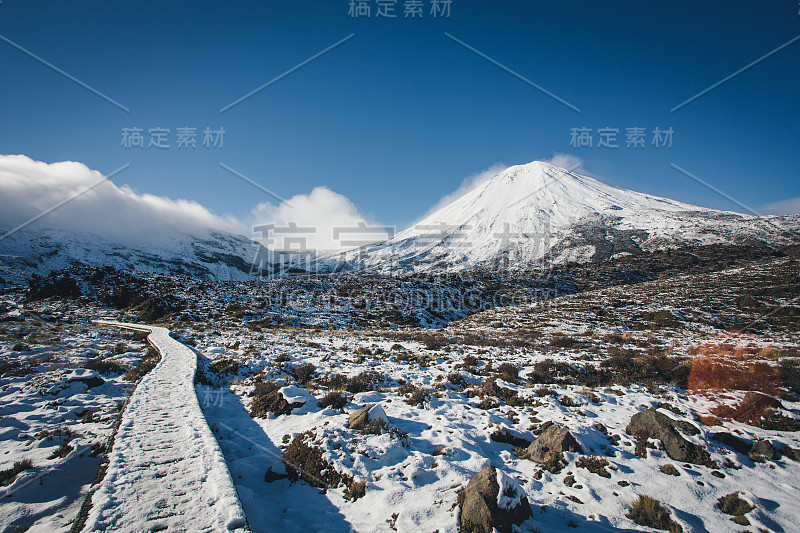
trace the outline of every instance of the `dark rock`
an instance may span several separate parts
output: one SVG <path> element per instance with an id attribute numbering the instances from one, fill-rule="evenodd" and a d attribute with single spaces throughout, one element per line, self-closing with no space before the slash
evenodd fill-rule
<path id="1" fill-rule="evenodd" d="M 731 433 L 721 432 L 711 434 L 711 438 L 729 447 L 738 453 L 745 455 L 749 454 L 753 445 L 750 441 L 737 437 Z"/>
<path id="2" fill-rule="evenodd" d="M 512 445 L 517 448 L 526 448 L 530 445 L 532 441 L 513 434 L 507 429 L 503 428 L 492 433 L 490 437 L 493 441 Z"/>
<path id="3" fill-rule="evenodd" d="M 755 442 L 749 454 L 750 459 L 757 462 L 761 462 L 767 459 L 772 460 L 778 459 L 778 454 L 771 442 L 767 440 L 760 440 Z"/>
<path id="4" fill-rule="evenodd" d="M 669 457 L 676 461 L 709 466 L 713 464 L 707 451 L 701 446 L 692 443 L 683 438 L 676 428 L 675 420 L 668 416 L 654 409 L 650 409 L 634 414 L 625 431 L 634 436 L 642 442 L 649 438 L 657 439 L 661 442 Z"/>
<path id="5" fill-rule="evenodd" d="M 72 372 L 66 379 L 70 382 L 80 382 L 86 384 L 87 388 L 93 388 L 102 385 L 106 382 L 93 371 L 89 370 L 78 369 Z"/>
<path id="6" fill-rule="evenodd" d="M 520 456 L 541 464 L 549 464 L 557 460 L 563 452 L 570 452 L 583 453 L 583 449 L 577 440 L 565 429 L 555 424 L 551 424 L 532 442 Z"/>
<path id="7" fill-rule="evenodd" d="M 787 446 L 780 451 L 783 455 L 795 461 L 800 461 L 800 450 Z"/>
<path id="8" fill-rule="evenodd" d="M 697 435 L 701 433 L 699 429 L 693 424 L 687 421 L 679 420 L 674 420 L 674 424 L 677 429 L 686 435 L 693 436 Z"/>
<path id="9" fill-rule="evenodd" d="M 510 533 L 514 525 L 519 525 L 531 516 L 532 512 L 528 501 L 522 490 L 513 479 L 489 465 L 484 468 L 470 480 L 466 488 L 459 496 L 460 513 L 459 518 L 460 523 L 459 530 L 465 533 L 491 533 L 495 528 L 502 533 Z"/>

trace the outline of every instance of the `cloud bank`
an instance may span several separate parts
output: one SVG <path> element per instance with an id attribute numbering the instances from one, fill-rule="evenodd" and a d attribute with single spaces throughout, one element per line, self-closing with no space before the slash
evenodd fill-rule
<path id="1" fill-rule="evenodd" d="M 24 228 L 32 231 L 50 229 L 87 233 L 125 241 L 150 242 L 167 233 L 179 233 L 201 236 L 213 230 L 241 233 L 243 226 L 235 217 L 215 215 L 198 203 L 182 199 L 175 200 L 150 194 L 138 194 L 126 185 L 119 186 L 113 182 L 116 176 L 97 185 L 103 178 L 102 174 L 76 162 L 60 162 L 50 164 L 33 160 L 23 155 L 2 155 L 0 159 L 0 223 L 3 227 L 3 234 L 62 203 L 64 204 Z M 90 190 L 65 203 L 62 202 L 93 186 Z"/>
<path id="2" fill-rule="evenodd" d="M 796 214 L 800 213 L 800 198 L 790 198 L 782 201 L 766 204 L 757 209 L 761 213 L 771 215 L 777 215 Z"/>
<path id="3" fill-rule="evenodd" d="M 21 155 L 0 155 L 0 237 L 92 186 L 90 190 L 46 214 L 20 231 L 57 230 L 95 235 L 125 244 L 154 245 L 168 243 L 172 235 L 202 237 L 214 230 L 254 237 L 253 225 L 268 224 L 283 226 L 293 223 L 300 227 L 314 227 L 317 233 L 311 235 L 306 246 L 321 249 L 339 249 L 342 241 L 332 239 L 333 227 L 356 227 L 359 222 L 373 224 L 367 217 L 363 216 L 349 199 L 325 187 L 317 187 L 308 194 L 299 194 L 278 205 L 259 203 L 245 217 L 219 216 L 197 202 L 136 193 L 128 185 L 117 185 L 114 181 L 124 179 L 124 172 L 98 185 L 104 175 L 78 162 L 43 163 Z M 380 236 L 372 235 L 371 240 L 379 240 Z"/>

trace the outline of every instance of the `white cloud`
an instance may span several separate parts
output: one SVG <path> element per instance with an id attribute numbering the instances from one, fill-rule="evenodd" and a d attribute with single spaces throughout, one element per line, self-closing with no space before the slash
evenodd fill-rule
<path id="1" fill-rule="evenodd" d="M 585 173 L 583 166 L 584 163 L 582 159 L 572 154 L 560 153 L 554 153 L 553 157 L 543 162 L 571 171 Z"/>
<path id="2" fill-rule="evenodd" d="M 232 216 L 223 217 L 217 216 L 196 202 L 180 199 L 175 200 L 148 194 L 138 194 L 126 186 L 115 185 L 113 177 L 61 206 L 26 227 L 34 231 L 45 228 L 90 233 L 127 242 L 154 242 L 167 233 L 180 233 L 201 236 L 213 229 L 241 233 L 244 225 Z M 102 174 L 76 162 L 60 162 L 50 164 L 33 160 L 23 155 L 0 155 L 0 220 L 5 232 L 22 224 L 102 180 Z"/>
<path id="3" fill-rule="evenodd" d="M 325 250 L 337 250 L 354 247 L 343 245 L 343 241 L 367 240 L 372 241 L 384 240 L 389 235 L 379 230 L 373 230 L 368 233 L 361 233 L 343 230 L 338 239 L 334 239 L 333 232 L 335 228 L 356 228 L 360 222 L 369 228 L 378 226 L 359 212 L 357 208 L 348 198 L 325 187 L 315 187 L 309 194 L 298 194 L 277 205 L 267 202 L 259 204 L 253 209 L 250 218 L 253 226 L 274 224 L 276 228 L 288 228 L 290 224 L 294 224 L 299 228 L 309 228 L 315 232 L 307 231 L 294 234 L 281 232 L 262 236 L 273 239 L 271 246 L 278 249 L 303 247 L 308 249 Z M 301 239 L 292 243 L 286 240 L 293 237 Z"/>
<path id="4" fill-rule="evenodd" d="M 766 204 L 758 208 L 758 212 L 765 214 L 781 215 L 790 214 L 800 214 L 800 198 L 791 198 L 776 202 L 767 204 Z"/>
<path id="5" fill-rule="evenodd" d="M 486 182 L 508 168 L 508 165 L 501 162 L 497 162 L 488 168 L 482 171 L 465 178 L 456 190 L 444 196 L 431 208 L 427 212 L 421 219 L 425 218 L 436 211 L 448 205 L 462 196 L 467 193 Z"/>

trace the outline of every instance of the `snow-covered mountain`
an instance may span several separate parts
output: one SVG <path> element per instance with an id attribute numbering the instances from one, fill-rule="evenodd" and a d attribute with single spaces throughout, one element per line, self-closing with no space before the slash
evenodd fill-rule
<path id="1" fill-rule="evenodd" d="M 170 274 L 181 274 L 213 280 L 243 280 L 253 278 L 251 265 L 257 251 L 257 245 L 247 237 L 220 231 L 205 231 L 188 234 L 167 230 L 152 239 L 122 240 L 103 235 L 62 230 L 49 228 L 42 228 L 21 230 L 0 240 L 0 276 L 7 281 L 19 281 L 28 278 L 33 273 L 42 274 L 81 263 L 92 266 L 110 266 L 144 272 Z M 5 232 L 0 227 L 0 235 Z"/>
<path id="2" fill-rule="evenodd" d="M 703 208 L 668 199 L 609 186 L 590 177 L 537 161 L 508 168 L 384 243 L 368 246 L 320 261 L 322 270 L 342 269 L 371 270 L 383 273 L 465 269 L 480 266 L 501 266 L 526 269 L 549 264 L 600 261 L 624 254 L 694 245 L 763 243 L 787 244 L 793 236 L 779 228 L 799 229 L 798 217 L 758 217 Z"/>

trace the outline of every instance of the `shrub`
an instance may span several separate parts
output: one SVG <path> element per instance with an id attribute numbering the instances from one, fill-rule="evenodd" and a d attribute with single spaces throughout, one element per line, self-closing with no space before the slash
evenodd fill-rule
<path id="1" fill-rule="evenodd" d="M 212 372 L 220 374 L 237 374 L 241 367 L 240 363 L 230 358 L 221 358 L 223 359 L 218 359 L 210 363 L 208 368 Z"/>
<path id="2" fill-rule="evenodd" d="M 298 383 L 305 383 L 309 381 L 316 368 L 314 364 L 309 363 L 295 367 L 292 371 L 292 374 Z"/>
<path id="3" fill-rule="evenodd" d="M 330 407 L 334 409 L 342 409 L 346 406 L 349 401 L 347 395 L 340 391 L 331 391 L 324 396 L 319 402 L 319 408 L 325 408 Z"/>
<path id="4" fill-rule="evenodd" d="M 516 383 L 518 379 L 519 369 L 514 365 L 510 363 L 503 363 L 497 367 L 497 373 L 506 381 L 512 383 Z"/>
<path id="5" fill-rule="evenodd" d="M 11 484 L 19 473 L 20 473 L 33 467 L 31 459 L 24 459 L 20 461 L 15 461 L 10 469 L 0 471 L 0 486 L 3 486 Z"/>
<path id="6" fill-rule="evenodd" d="M 330 389 L 339 390 L 345 390 L 351 393 L 357 393 L 370 391 L 376 389 L 381 380 L 381 375 L 374 371 L 365 371 L 351 378 L 341 374 L 335 374 L 329 375 L 318 381 Z"/>
<path id="7" fill-rule="evenodd" d="M 452 372 L 447 375 L 448 382 L 449 382 L 454 385 L 459 386 L 464 383 L 463 382 L 463 377 L 461 373 L 459 372 Z"/>
<path id="8" fill-rule="evenodd" d="M 568 348 L 574 346 L 578 342 L 572 336 L 561 333 L 556 333 L 551 337 L 549 342 L 550 346 L 558 348 Z"/>
<path id="9" fill-rule="evenodd" d="M 564 395 L 559 399 L 559 403 L 567 407 L 579 407 L 581 404 L 577 401 L 572 398 L 572 397 Z"/>
<path id="10" fill-rule="evenodd" d="M 51 455 L 48 459 L 64 458 L 68 456 L 71 451 L 75 450 L 73 446 L 69 445 L 68 441 L 66 441 L 61 443 L 61 444 Z"/>
<path id="11" fill-rule="evenodd" d="M 256 381 L 255 388 L 253 394 L 254 398 L 250 407 L 250 413 L 251 417 L 255 417 L 266 418 L 269 412 L 277 416 L 291 413 L 292 409 L 301 405 L 296 403 L 290 404 L 283 396 L 280 391 L 281 386 L 273 381 Z"/>
<path id="12" fill-rule="evenodd" d="M 576 463 L 577 467 L 586 469 L 593 473 L 605 478 L 610 478 L 611 474 L 605 469 L 609 464 L 608 460 L 602 457 L 594 456 L 580 456 Z"/>
<path id="13" fill-rule="evenodd" d="M 283 452 L 281 458 L 286 466 L 288 476 L 291 481 L 296 481 L 300 479 L 313 486 L 324 489 L 335 488 L 343 482 L 349 486 L 353 484 L 352 478 L 335 470 L 331 464 L 324 459 L 322 449 L 307 443 L 305 438 L 310 438 L 310 433 L 306 432 L 295 437 Z M 355 487 L 353 491 L 359 491 Z"/>
<path id="14" fill-rule="evenodd" d="M 754 507 L 738 496 L 738 491 L 719 498 L 717 504 L 717 508 L 724 513 L 733 516 L 742 516 L 752 511 Z"/>
<path id="15" fill-rule="evenodd" d="M 418 406 L 423 405 L 427 398 L 429 391 L 422 387 L 417 387 L 407 383 L 405 383 L 398 388 L 398 393 L 407 397 L 403 400 L 408 404 Z"/>
<path id="16" fill-rule="evenodd" d="M 83 367 L 101 374 L 120 374 L 128 372 L 128 368 L 123 365 L 119 362 L 112 359 L 107 359 L 99 358 L 86 361 L 83 365 Z"/>
<path id="17" fill-rule="evenodd" d="M 354 501 L 366 495 L 366 486 L 367 485 L 365 481 L 352 481 L 348 486 L 344 493 L 344 499 L 350 501 Z"/>
<path id="18" fill-rule="evenodd" d="M 682 527 L 671 519 L 669 511 L 661 505 L 659 501 L 647 496 L 640 495 L 638 499 L 632 503 L 629 511 L 626 516 L 638 524 L 643 526 L 665 531 L 672 533 L 682 533 Z"/>

